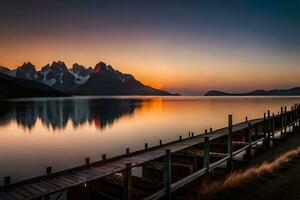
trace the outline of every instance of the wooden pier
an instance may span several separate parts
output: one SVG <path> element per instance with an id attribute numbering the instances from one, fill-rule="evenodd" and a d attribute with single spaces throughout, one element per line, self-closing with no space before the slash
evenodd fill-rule
<path id="1" fill-rule="evenodd" d="M 258 144 L 263 143 L 263 145 L 268 146 L 276 139 L 284 141 L 288 134 L 294 133 L 299 129 L 300 107 L 298 104 L 291 107 L 288 112 L 286 108 L 281 108 L 281 112 L 274 114 L 269 111 L 262 118 L 250 120 L 247 119 L 243 122 L 233 125 L 232 122 L 232 115 L 228 115 L 228 127 L 216 130 L 205 131 L 205 133 L 199 134 L 189 133 L 188 138 L 179 137 L 179 140 L 164 144 L 160 140 L 158 146 L 150 147 L 146 143 L 144 149 L 136 152 L 130 152 L 130 149 L 124 150 L 124 154 L 113 158 L 107 159 L 105 154 L 102 155 L 100 161 L 91 163 L 89 158 L 85 159 L 85 165 L 55 173 L 52 173 L 52 167 L 46 167 L 46 175 L 19 182 L 13 183 L 10 176 L 4 177 L 4 184 L 0 189 L 0 200 L 16 200 L 39 199 L 60 199 L 64 194 L 69 199 L 122 199 L 126 200 L 135 199 L 142 199 L 151 200 L 164 198 L 165 199 L 173 199 L 176 191 L 204 175 L 209 173 L 215 169 L 222 167 L 229 171 L 234 168 L 234 157 L 243 154 L 245 159 L 251 159 L 252 153 Z M 142 177 L 132 176 L 132 169 L 136 167 L 140 167 L 142 170 Z"/>

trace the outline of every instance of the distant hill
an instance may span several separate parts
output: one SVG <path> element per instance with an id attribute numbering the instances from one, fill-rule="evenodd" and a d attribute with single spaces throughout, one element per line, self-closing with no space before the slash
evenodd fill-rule
<path id="1" fill-rule="evenodd" d="M 25 80 L 41 84 L 47 88 L 47 91 L 52 88 L 52 91 L 58 91 L 62 94 L 66 93 L 72 95 L 174 95 L 169 92 L 153 88 L 142 83 L 134 78 L 134 76 L 130 74 L 125 74 L 115 69 L 111 66 L 107 65 L 103 62 L 99 62 L 94 68 L 90 67 L 85 67 L 76 63 L 69 70 L 64 62 L 58 61 L 51 64 L 47 64 L 38 71 L 32 63 L 28 62 L 12 70 L 6 67 L 0 67 L 0 72 L 5 76 L 10 77 L 10 81 L 20 80 L 19 79 Z M 34 87 L 30 88 L 34 90 Z"/>
<path id="2" fill-rule="evenodd" d="M 245 93 L 228 93 L 220 91 L 213 90 L 209 91 L 204 95 L 207 96 L 295 96 L 300 95 L 300 87 L 296 87 L 288 89 L 283 89 L 265 90 L 256 90 L 251 92 Z"/>
<path id="3" fill-rule="evenodd" d="M 29 80 L 13 77 L 8 76 L 1 73 L 0 74 L 0 99 L 9 98 L 31 97 L 36 97 L 57 96 L 62 96 L 66 95 L 62 93 L 55 90 L 48 86 L 36 81 Z"/>

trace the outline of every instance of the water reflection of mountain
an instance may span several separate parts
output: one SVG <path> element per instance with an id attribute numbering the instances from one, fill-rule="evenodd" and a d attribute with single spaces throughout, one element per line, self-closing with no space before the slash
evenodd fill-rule
<path id="1" fill-rule="evenodd" d="M 135 109 L 141 107 L 141 102 L 144 100 L 138 99 L 63 99 L 57 99 L 55 100 L 45 100 L 23 101 L 2 102 L 0 108 L 0 125 L 5 125 L 12 121 L 16 121 L 18 125 L 20 125 L 25 128 L 31 128 L 35 126 L 37 119 L 41 119 L 43 125 L 49 127 L 58 128 L 60 129 L 65 128 L 70 119 L 74 127 L 87 123 L 94 123 L 97 128 L 104 128 L 123 116 L 128 115 L 132 115 Z"/>

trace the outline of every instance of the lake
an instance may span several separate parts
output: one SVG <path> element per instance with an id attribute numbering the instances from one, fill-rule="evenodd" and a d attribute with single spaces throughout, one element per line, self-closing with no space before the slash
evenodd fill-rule
<path id="1" fill-rule="evenodd" d="M 60 98 L 35 98 L 4 101 L 0 103 L 0 171 L 1 185 L 4 176 L 11 176 L 13 182 L 44 174 L 46 166 L 52 166 L 53 172 L 83 164 L 86 157 L 90 157 L 93 162 L 101 159 L 101 154 L 106 153 L 110 157 L 125 153 L 125 149 L 129 147 L 131 151 L 143 149 L 146 142 L 151 146 L 158 145 L 160 139 L 164 142 L 177 140 L 180 135 L 187 137 L 189 131 L 199 134 L 210 128 L 216 129 L 226 126 L 228 114 L 233 114 L 234 123 L 244 121 L 247 115 L 249 119 L 261 117 L 268 109 L 277 114 L 281 106 L 291 106 L 300 102 L 300 97 L 186 97 L 182 96 L 172 97 L 140 97 L 136 96 L 130 97 L 123 96 L 119 97 L 82 97 Z"/>

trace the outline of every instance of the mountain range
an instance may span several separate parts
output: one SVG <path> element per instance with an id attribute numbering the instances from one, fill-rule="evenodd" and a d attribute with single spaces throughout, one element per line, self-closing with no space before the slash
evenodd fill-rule
<path id="1" fill-rule="evenodd" d="M 137 80 L 130 74 L 125 74 L 102 62 L 97 63 L 94 68 L 90 67 L 85 67 L 76 63 L 69 69 L 64 62 L 58 61 L 46 65 L 39 70 L 30 62 L 25 63 L 13 70 L 9 69 L 10 68 L 0 66 L 0 98 L 20 97 L 41 96 L 54 96 L 77 95 L 172 95 L 171 93 L 144 85 L 144 84 Z"/>
<path id="2" fill-rule="evenodd" d="M 287 89 L 283 89 L 265 90 L 257 90 L 246 93 L 228 93 L 220 91 L 214 90 L 209 91 L 204 95 L 207 96 L 295 96 L 300 95 L 300 87 L 295 87 L 293 88 Z"/>

